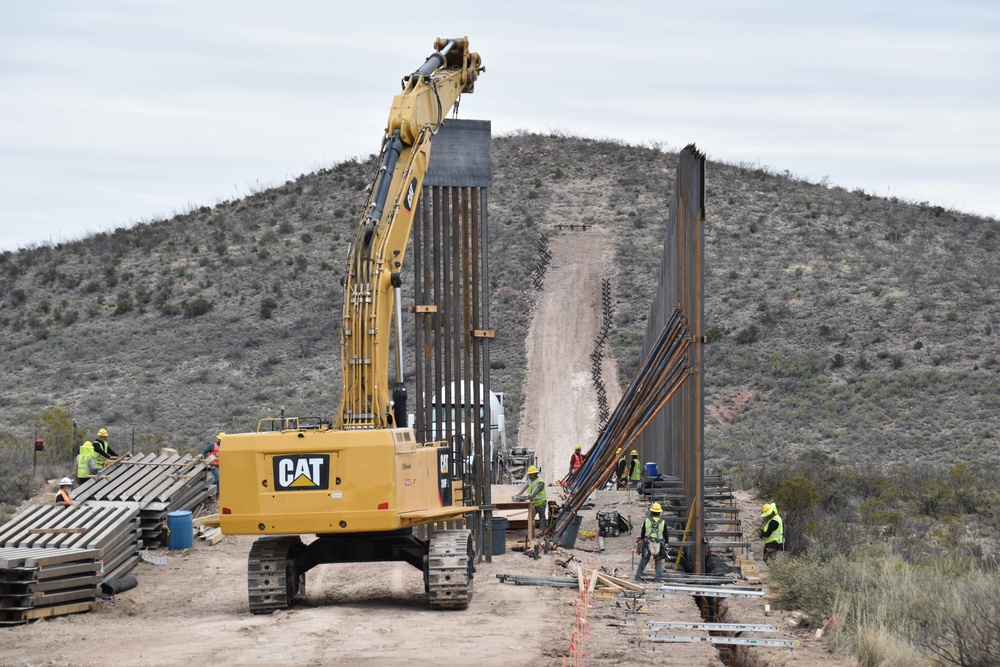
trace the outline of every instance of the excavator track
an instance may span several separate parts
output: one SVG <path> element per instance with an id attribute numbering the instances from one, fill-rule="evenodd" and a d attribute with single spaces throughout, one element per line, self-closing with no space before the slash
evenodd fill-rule
<path id="1" fill-rule="evenodd" d="M 254 542 L 248 558 L 248 595 L 250 612 L 254 614 L 266 614 L 278 610 L 289 608 L 294 598 L 305 594 L 305 582 L 304 573 L 300 573 L 296 557 L 303 544 L 298 536 L 262 537 Z"/>
<path id="2" fill-rule="evenodd" d="M 473 578 L 475 559 L 470 530 L 445 530 L 432 533 L 429 546 L 425 576 L 431 609 L 466 609 L 470 603 L 473 593 Z"/>

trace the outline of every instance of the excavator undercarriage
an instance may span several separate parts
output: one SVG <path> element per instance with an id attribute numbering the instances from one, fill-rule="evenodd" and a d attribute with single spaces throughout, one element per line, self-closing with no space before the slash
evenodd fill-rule
<path id="1" fill-rule="evenodd" d="M 472 600 L 475 556 L 471 530 L 442 530 L 433 532 L 429 540 L 423 540 L 413 534 L 410 528 L 390 533 L 321 536 L 306 545 L 299 536 L 270 536 L 258 539 L 252 546 L 248 561 L 248 592 L 250 611 L 255 614 L 265 614 L 290 607 L 295 598 L 305 598 L 305 574 L 316 565 L 336 563 L 403 561 L 421 570 L 430 605 L 434 609 L 465 609 Z"/>

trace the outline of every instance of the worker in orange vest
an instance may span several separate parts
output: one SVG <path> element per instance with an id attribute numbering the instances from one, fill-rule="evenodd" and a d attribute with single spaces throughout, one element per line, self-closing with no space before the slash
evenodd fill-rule
<path id="1" fill-rule="evenodd" d="M 69 506 L 73 504 L 73 500 L 71 495 L 73 484 L 72 479 L 65 477 L 60 480 L 59 489 L 56 495 L 55 502 L 56 505 L 65 506 Z"/>
<path id="2" fill-rule="evenodd" d="M 219 487 L 219 460 L 221 440 L 226 434 L 224 432 L 220 432 L 214 442 L 208 445 L 203 449 L 202 454 L 211 467 L 214 482 L 218 491 Z"/>
<path id="3" fill-rule="evenodd" d="M 574 452 L 571 456 L 570 465 L 570 471 L 575 472 L 580 469 L 584 461 L 584 458 L 581 452 L 581 445 L 576 443 Z"/>

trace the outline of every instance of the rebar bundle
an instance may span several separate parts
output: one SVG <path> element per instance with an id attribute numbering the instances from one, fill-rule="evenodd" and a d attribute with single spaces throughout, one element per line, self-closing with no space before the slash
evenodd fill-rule
<path id="1" fill-rule="evenodd" d="M 673 312 L 601 434 L 588 453 L 583 465 L 577 472 L 568 476 L 565 481 L 567 499 L 543 535 L 558 542 L 588 497 L 607 482 L 614 468 L 619 451 L 628 449 L 650 422 L 665 406 L 692 372 L 687 353 L 691 340 L 686 318 L 679 305 Z"/>

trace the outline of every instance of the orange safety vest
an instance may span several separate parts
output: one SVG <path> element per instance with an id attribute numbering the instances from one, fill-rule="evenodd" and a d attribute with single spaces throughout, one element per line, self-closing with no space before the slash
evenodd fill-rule
<path id="1" fill-rule="evenodd" d="M 211 465 L 215 466 L 219 466 L 219 460 L 220 442 L 216 441 L 213 449 L 210 455 L 212 457 L 210 463 Z"/>
<path id="2" fill-rule="evenodd" d="M 576 472 L 583 464 L 583 456 L 579 453 L 574 453 L 571 457 L 570 467 L 572 472 Z"/>
<path id="3" fill-rule="evenodd" d="M 72 497 L 64 489 L 60 487 L 58 493 L 56 500 L 57 505 L 61 501 L 67 505 L 71 505 L 73 502 Z"/>

